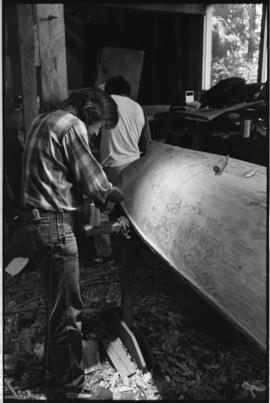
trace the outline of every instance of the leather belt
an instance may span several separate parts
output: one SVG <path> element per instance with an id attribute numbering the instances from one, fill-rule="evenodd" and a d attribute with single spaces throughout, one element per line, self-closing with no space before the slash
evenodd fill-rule
<path id="1" fill-rule="evenodd" d="M 25 213 L 27 217 L 36 221 L 40 220 L 41 218 L 50 217 L 60 218 L 61 219 L 70 221 L 73 217 L 75 213 L 75 211 L 65 212 L 49 211 L 43 210 L 36 208 L 26 208 L 25 211 Z"/>

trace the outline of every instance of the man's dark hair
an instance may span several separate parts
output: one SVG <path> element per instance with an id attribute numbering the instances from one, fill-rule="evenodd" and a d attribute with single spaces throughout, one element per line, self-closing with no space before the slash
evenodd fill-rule
<path id="1" fill-rule="evenodd" d="M 85 123 L 89 125 L 103 121 L 106 123 L 104 128 L 109 129 L 115 127 L 118 121 L 118 110 L 117 105 L 113 99 L 109 95 L 109 94 L 96 87 L 89 87 L 78 90 L 74 92 L 61 104 L 61 108 L 68 110 L 74 109 L 77 116 Z"/>
<path id="2" fill-rule="evenodd" d="M 129 95 L 131 91 L 131 87 L 127 80 L 126 80 L 121 76 L 115 76 L 117 77 L 113 77 L 106 82 L 105 86 L 105 90 L 108 94 L 123 95 L 129 96 Z"/>

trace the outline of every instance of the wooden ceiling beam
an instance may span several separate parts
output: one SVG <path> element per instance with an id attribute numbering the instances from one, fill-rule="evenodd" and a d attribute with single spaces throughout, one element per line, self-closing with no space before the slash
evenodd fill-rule
<path id="1" fill-rule="evenodd" d="M 180 13 L 189 14 L 204 14 L 206 9 L 206 4 L 198 3 L 190 4 L 186 3 L 180 4 L 173 4 L 175 3 L 169 4 L 139 4 L 141 3 L 129 4 L 116 3 L 114 4 L 105 3 L 101 4 L 95 3 L 93 5 L 101 7 L 119 8 L 137 10 L 143 11 L 164 12 Z"/>

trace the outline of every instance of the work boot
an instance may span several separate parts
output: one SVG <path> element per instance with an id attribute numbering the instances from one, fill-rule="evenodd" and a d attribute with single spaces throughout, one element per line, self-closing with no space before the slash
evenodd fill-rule
<path id="1" fill-rule="evenodd" d="M 99 264 L 103 265 L 101 264 L 114 264 L 114 259 L 112 255 L 110 255 L 105 257 L 101 256 L 98 256 L 93 259 L 93 264 L 97 265 Z"/>

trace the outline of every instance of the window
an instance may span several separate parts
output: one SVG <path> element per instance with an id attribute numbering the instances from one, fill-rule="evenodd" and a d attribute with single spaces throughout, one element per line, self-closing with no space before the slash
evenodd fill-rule
<path id="1" fill-rule="evenodd" d="M 266 18 L 263 20 L 263 6 L 261 3 L 243 4 L 225 4 L 222 3 L 209 6 L 205 15 L 204 34 L 203 89 L 207 89 L 216 84 L 219 80 L 234 76 L 242 77 L 249 83 L 261 81 L 264 82 L 266 78 L 265 70 L 264 66 L 267 59 L 267 54 L 266 40 L 267 36 L 266 29 Z M 265 46 L 261 46 L 260 43 L 263 38 Z M 265 23 L 262 28 L 262 20 Z M 261 57 L 264 63 L 260 62 Z M 262 69 L 258 67 L 262 65 Z M 262 30 L 263 36 L 261 35 Z"/>
<path id="2" fill-rule="evenodd" d="M 260 60 L 259 71 L 259 80 L 262 82 L 266 82 L 268 78 L 268 50 L 267 52 L 268 46 L 268 38 L 267 34 L 268 22 L 268 18 L 265 6 L 263 15 L 264 19 L 262 27 L 263 32 L 262 33 L 262 39 L 261 48 L 262 56 Z"/>

